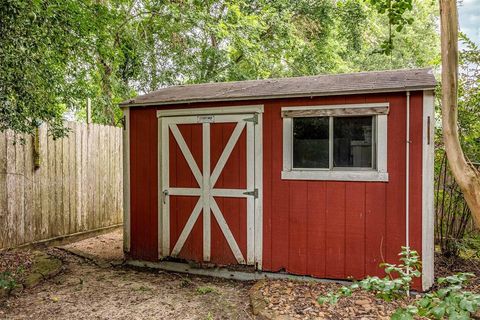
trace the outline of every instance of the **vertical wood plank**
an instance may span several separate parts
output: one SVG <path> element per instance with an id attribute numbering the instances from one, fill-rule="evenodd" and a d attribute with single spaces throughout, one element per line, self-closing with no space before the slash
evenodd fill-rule
<path id="1" fill-rule="evenodd" d="M 307 274 L 310 275 L 320 277 L 325 277 L 325 272 L 326 262 L 325 249 L 326 215 L 326 183 L 322 181 L 308 181 L 307 210 L 308 214 L 307 227 Z"/>
<path id="2" fill-rule="evenodd" d="M 32 165 L 33 190 L 33 204 L 35 215 L 34 213 L 33 226 L 33 240 L 41 239 L 42 223 L 42 217 L 41 186 L 42 181 L 41 178 L 41 173 L 45 167 L 45 160 L 41 152 L 45 145 L 45 141 L 41 141 L 41 136 L 42 126 L 38 128 L 39 154 L 39 168 L 34 169 Z"/>
<path id="3" fill-rule="evenodd" d="M 348 200 L 346 200 L 346 229 L 345 268 L 346 277 L 353 277 L 356 279 L 362 279 L 365 273 L 365 183 L 361 182 L 352 182 L 346 184 L 346 195 L 348 196 Z"/>
<path id="4" fill-rule="evenodd" d="M 289 267 L 288 271 L 297 274 L 306 274 L 307 266 L 307 235 L 308 237 L 307 228 L 307 198 L 308 194 L 307 183 L 306 181 L 291 181 L 290 187 L 289 232 L 289 262 L 288 260 Z"/>
<path id="5" fill-rule="evenodd" d="M 100 132 L 101 126 L 96 124 L 96 139 L 97 143 L 96 154 L 96 191 L 98 195 L 96 203 L 96 211 L 95 213 L 97 218 L 96 223 L 96 228 L 102 227 L 103 212 L 102 211 L 102 201 L 103 197 L 102 182 L 103 178 L 102 173 L 102 152 L 101 152 L 104 148 L 103 144 L 103 140 L 101 136 L 101 130 Z"/>
<path id="6" fill-rule="evenodd" d="M 272 142 L 271 146 L 272 154 L 272 190 L 271 188 L 272 204 L 271 230 L 272 236 L 272 270 L 276 271 L 288 268 L 288 257 L 289 239 L 288 234 L 289 230 L 290 186 L 290 181 L 281 180 L 281 176 L 283 156 L 283 141 L 278 137 L 282 137 L 283 123 L 280 114 L 280 105 L 276 104 L 270 107 L 272 112 L 270 116 L 272 123 Z"/>
<path id="7" fill-rule="evenodd" d="M 15 150 L 15 134 L 11 131 L 7 131 L 6 135 L 7 135 L 6 147 L 7 149 L 6 181 L 7 199 L 7 221 L 6 244 L 6 248 L 15 246 L 16 242 L 16 223 L 17 207 L 16 203 L 17 199 L 16 169 Z"/>
<path id="8" fill-rule="evenodd" d="M 108 185 L 107 184 L 109 164 L 108 156 L 110 152 L 109 151 L 108 141 L 109 139 L 107 128 L 108 130 L 110 128 L 106 126 L 102 126 L 101 129 L 102 150 L 101 155 L 101 162 L 100 162 L 102 182 L 101 188 L 102 198 L 101 210 L 103 214 L 102 227 L 110 224 L 109 218 L 109 214 L 107 210 L 108 205 L 107 204 Z"/>
<path id="9" fill-rule="evenodd" d="M 123 220 L 123 156 L 122 158 L 123 152 L 123 142 L 122 133 L 123 135 L 122 129 L 119 129 L 117 133 L 118 154 L 117 161 L 119 165 L 117 172 L 118 181 L 117 184 L 117 205 L 118 217 L 119 217 L 118 221 L 121 222 L 125 223 Z"/>
<path id="10" fill-rule="evenodd" d="M 55 166 L 55 176 L 54 176 L 56 188 L 55 191 L 55 201 L 53 204 L 55 211 L 56 231 L 55 236 L 58 236 L 62 234 L 65 227 L 64 223 L 63 214 L 64 207 L 63 206 L 64 201 L 63 196 L 63 148 L 63 142 L 65 138 L 55 139 L 55 160 L 54 158 Z"/>
<path id="11" fill-rule="evenodd" d="M 95 218 L 96 220 L 95 206 L 95 202 L 98 195 L 93 191 L 96 190 L 95 179 L 96 172 L 95 163 L 94 159 L 95 159 L 96 146 L 97 142 L 95 140 L 95 124 L 88 124 L 89 130 L 88 144 L 87 155 L 87 169 L 88 167 L 87 176 L 88 188 L 85 192 L 89 195 L 87 196 L 88 206 L 88 229 L 93 229 L 96 227 Z"/>
<path id="12" fill-rule="evenodd" d="M 88 178 L 88 173 L 90 170 L 88 160 L 88 150 L 89 136 L 90 132 L 88 124 L 82 124 L 82 132 L 81 167 L 81 201 L 82 223 L 82 231 L 89 229 L 89 222 L 88 218 L 89 214 L 89 200 L 88 194 L 89 186 L 87 178 Z"/>
<path id="13" fill-rule="evenodd" d="M 48 161 L 49 165 L 48 170 L 49 175 L 46 178 L 46 183 L 48 187 L 48 193 L 47 191 L 48 199 L 48 208 L 47 212 L 48 216 L 48 227 L 49 233 L 48 237 L 53 237 L 56 233 L 55 207 L 56 199 L 56 181 L 55 177 L 56 173 L 55 166 L 55 155 L 56 157 L 55 148 L 55 142 L 47 131 L 48 147 Z"/>
<path id="14" fill-rule="evenodd" d="M 34 203 L 34 191 L 33 160 L 33 135 L 25 135 L 24 158 L 24 226 L 24 236 L 23 243 L 28 243 L 34 241 L 33 227 L 34 229 L 34 217 L 36 214 Z"/>
<path id="15" fill-rule="evenodd" d="M 68 134 L 68 136 L 61 139 L 62 148 L 60 156 L 62 161 L 61 165 L 62 175 L 61 173 L 62 187 L 61 189 L 62 193 L 61 220 L 62 220 L 63 227 L 60 231 L 60 235 L 70 234 L 70 223 L 71 213 L 69 208 L 70 196 L 70 192 L 69 187 L 71 182 L 70 179 L 70 174 L 68 166 L 70 161 L 69 154 L 69 145 L 71 141 L 72 134 L 71 130 Z M 67 121 L 65 124 L 66 128 L 70 129 L 71 127 Z"/>
<path id="16" fill-rule="evenodd" d="M 75 158 L 75 164 L 73 168 L 75 176 L 75 210 L 77 218 L 76 221 L 76 232 L 80 232 L 82 229 L 82 223 L 81 200 L 82 202 L 81 195 L 82 178 L 81 175 L 81 157 L 82 141 L 82 137 L 83 127 L 81 123 L 75 123 L 75 146 L 73 147 Z"/>
<path id="17" fill-rule="evenodd" d="M 101 186 L 100 167 L 100 152 L 102 147 L 100 144 L 101 139 L 100 138 L 100 125 L 95 125 L 95 133 L 94 137 L 95 141 L 95 156 L 94 160 L 95 166 L 95 185 L 93 190 L 96 190 L 96 195 L 94 207 L 95 223 L 94 228 L 98 228 L 101 227 L 101 218 L 102 218 L 100 210 L 101 206 L 101 194 L 100 190 Z"/>
<path id="18" fill-rule="evenodd" d="M 76 152 L 78 141 L 78 128 L 76 122 L 71 122 L 71 126 L 72 130 L 70 139 L 69 150 L 69 157 L 70 161 L 69 163 L 70 181 L 69 188 L 70 192 L 70 196 L 69 209 L 71 213 L 70 226 L 70 233 L 74 233 L 78 231 L 79 222 L 77 208 L 77 186 L 78 180 L 76 167 L 77 159 Z"/>
<path id="19" fill-rule="evenodd" d="M 118 145 L 118 130 L 113 130 L 113 138 L 114 143 L 113 147 L 112 170 L 112 202 L 113 206 L 112 207 L 114 218 L 113 220 L 115 224 L 120 223 L 118 212 L 118 190 L 117 192 L 118 184 L 118 179 L 119 163 L 117 159 L 120 157 Z"/>
<path id="20" fill-rule="evenodd" d="M 49 201 L 51 186 L 48 182 L 50 169 L 51 168 L 50 163 L 51 162 L 48 155 L 51 148 L 49 145 L 49 140 L 47 135 L 48 127 L 45 125 L 41 126 L 39 131 L 40 145 L 40 164 L 41 168 L 40 179 L 41 205 L 42 214 L 41 217 L 41 232 L 40 237 L 45 240 L 51 233 L 49 226 L 50 218 L 50 208 Z"/>
<path id="21" fill-rule="evenodd" d="M 24 152 L 25 145 L 23 140 L 24 136 L 20 134 L 16 134 L 15 155 L 15 184 L 16 200 L 15 204 L 16 210 L 16 245 L 23 244 L 24 239 L 25 219 L 24 213 L 25 183 L 25 178 L 24 174 L 25 169 Z"/>
<path id="22" fill-rule="evenodd" d="M 368 183 L 366 187 L 365 199 L 366 217 L 365 244 L 365 271 L 366 275 L 375 276 L 382 276 L 385 274 L 380 267 L 380 263 L 385 262 L 386 252 L 386 207 L 386 184 L 382 183 Z"/>
<path id="23" fill-rule="evenodd" d="M 345 182 L 329 182 L 327 185 L 327 208 L 326 213 L 327 217 L 326 226 L 326 255 L 327 259 L 326 268 L 326 276 L 329 278 L 344 278 L 345 274 L 345 204 L 346 200 L 345 195 Z"/>
<path id="24" fill-rule="evenodd" d="M 7 186 L 7 141 L 6 132 L 0 132 L 0 226 L 4 226 L 0 228 L 0 248 L 5 248 L 7 245 L 7 213 L 8 209 Z"/>

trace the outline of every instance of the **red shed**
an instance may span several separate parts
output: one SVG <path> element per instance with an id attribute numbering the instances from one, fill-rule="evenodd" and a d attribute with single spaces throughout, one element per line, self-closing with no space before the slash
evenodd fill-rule
<path id="1" fill-rule="evenodd" d="M 130 261 L 160 261 L 187 262 L 202 266 L 234 266 L 235 270 L 247 269 L 256 270 L 255 274 L 283 273 L 333 279 L 362 278 L 368 275 L 382 275 L 381 262 L 397 262 L 401 246 L 407 245 L 419 252 L 423 261 L 423 278 L 415 287 L 426 290 L 433 284 L 433 177 L 434 77 L 430 69 L 415 69 L 204 84 L 167 87 L 122 103 L 125 118 L 124 151 L 125 252 Z"/>

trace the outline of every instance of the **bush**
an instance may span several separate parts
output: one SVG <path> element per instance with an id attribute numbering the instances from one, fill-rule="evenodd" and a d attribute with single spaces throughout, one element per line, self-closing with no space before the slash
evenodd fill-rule
<path id="1" fill-rule="evenodd" d="M 368 277 L 349 286 L 345 286 L 335 293 L 330 293 L 324 297 L 319 297 L 317 301 L 321 304 L 328 302 L 334 304 L 343 296 L 349 296 L 356 290 L 360 289 L 374 293 L 378 297 L 388 301 L 395 299 L 408 294 L 413 278 L 422 276 L 420 269 L 421 263 L 418 254 L 415 250 L 411 250 L 407 247 L 402 247 L 401 256 L 400 260 L 404 264 L 391 264 L 385 263 L 381 264 L 387 275 L 383 278 L 375 277 Z"/>
<path id="2" fill-rule="evenodd" d="M 450 319 L 470 319 L 471 314 L 475 313 L 480 308 L 480 294 L 476 294 L 466 291 L 462 291 L 463 287 L 474 274 L 468 273 L 458 273 L 458 274 L 438 279 L 439 289 L 431 293 L 427 294 L 420 299 L 416 301 L 414 305 L 399 309 L 392 315 L 392 319 L 396 320 L 405 319 L 412 319 L 416 315 L 436 319 L 442 319 L 447 316 Z"/>

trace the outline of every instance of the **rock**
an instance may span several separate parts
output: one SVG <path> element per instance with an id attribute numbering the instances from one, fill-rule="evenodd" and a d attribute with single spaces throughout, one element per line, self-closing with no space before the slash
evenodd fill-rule
<path id="1" fill-rule="evenodd" d="M 32 267 L 29 273 L 26 275 L 24 283 L 25 287 L 29 288 L 34 286 L 44 279 L 50 278 L 56 275 L 61 271 L 62 263 L 59 259 L 50 256 L 42 252 L 38 252 L 35 256 L 33 260 Z"/>
<path id="2" fill-rule="evenodd" d="M 364 299 L 358 299 L 360 300 L 356 300 L 353 302 L 357 305 L 363 306 L 368 305 L 370 305 L 370 300 Z"/>

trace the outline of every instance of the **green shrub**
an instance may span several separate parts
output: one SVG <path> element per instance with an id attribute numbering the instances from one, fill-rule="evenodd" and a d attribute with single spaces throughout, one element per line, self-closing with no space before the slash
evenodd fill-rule
<path id="1" fill-rule="evenodd" d="M 416 315 L 427 317 L 433 319 L 442 319 L 446 317 L 449 319 L 471 319 L 470 315 L 476 312 L 480 307 L 480 294 L 476 294 L 468 291 L 462 291 L 463 287 L 474 275 L 470 273 L 458 273 L 458 274 L 438 279 L 437 282 L 440 287 L 438 290 L 427 294 L 420 299 L 416 301 L 414 305 L 399 309 L 392 315 L 392 319 L 396 320 L 405 319 L 412 319 Z"/>
<path id="2" fill-rule="evenodd" d="M 402 247 L 402 251 L 400 253 L 402 264 L 392 264 L 384 263 L 380 265 L 384 268 L 386 275 L 383 279 L 376 276 L 372 277 L 368 277 L 349 286 L 341 287 L 339 291 L 335 293 L 329 293 L 327 296 L 318 298 L 318 302 L 322 304 L 327 302 L 333 304 L 337 303 L 340 297 L 345 296 L 349 296 L 356 290 L 361 289 L 366 291 L 373 292 L 376 296 L 385 300 L 390 301 L 404 295 L 408 294 L 413 278 L 422 276 L 420 270 L 421 264 L 418 254 L 415 250 L 411 250 L 407 247 Z"/>

